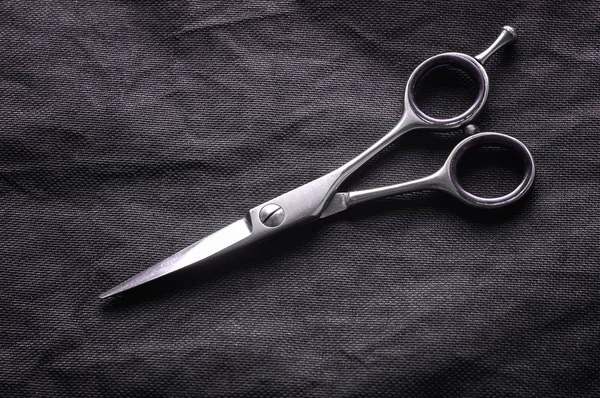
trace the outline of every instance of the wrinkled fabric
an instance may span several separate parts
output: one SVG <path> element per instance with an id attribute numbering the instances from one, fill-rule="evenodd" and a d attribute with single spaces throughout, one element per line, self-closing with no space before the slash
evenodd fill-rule
<path id="1" fill-rule="evenodd" d="M 0 325 L 0 396 L 230 396 L 600 397 L 600 269 L 600 175 L 600 60 L 599 2 L 355 1 L 101 1 L 91 2 L 6 0 L 0 3 Z M 489 101 L 476 123 L 482 130 L 509 133 L 529 147 L 536 161 L 537 177 L 531 194 L 510 208 L 492 211 L 472 209 L 441 193 L 421 192 L 374 202 L 296 230 L 208 269 L 189 268 L 104 302 L 97 295 L 187 245 L 243 216 L 247 209 L 331 171 L 369 146 L 395 125 L 402 112 L 404 86 L 412 70 L 425 59 L 441 52 L 458 51 L 474 55 L 484 50 L 506 24 L 516 27 L 520 41 L 491 58 L 487 66 L 491 87 Z M 371 161 L 343 187 L 352 189 L 394 184 L 435 171 L 463 136 L 460 132 L 412 132 Z M 514 170 L 485 162 L 487 155 L 469 162 L 482 167 L 464 177 L 472 188 L 505 192 L 516 179 Z M 438 111 L 455 111 L 464 82 L 441 91 Z M 425 94 L 448 81 L 439 77 Z"/>

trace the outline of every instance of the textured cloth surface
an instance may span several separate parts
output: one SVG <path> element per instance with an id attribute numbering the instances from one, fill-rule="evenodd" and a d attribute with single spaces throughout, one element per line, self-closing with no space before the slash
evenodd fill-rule
<path id="1" fill-rule="evenodd" d="M 7 0 L 0 2 L 0 298 L 0 396 L 172 396 L 261 395 L 456 397 L 600 397 L 600 254 L 600 156 L 600 60 L 599 2 L 359 1 L 39 1 Z M 333 170 L 386 133 L 401 116 L 404 85 L 413 69 L 424 59 L 447 50 L 478 54 L 490 44 L 505 23 L 518 29 L 519 42 L 489 60 L 490 98 L 477 122 L 482 130 L 505 132 L 523 141 L 534 155 L 538 172 L 533 192 L 513 207 L 496 211 L 474 210 L 442 194 L 426 192 L 381 200 L 302 228 L 219 265 L 218 270 L 189 269 L 104 302 L 98 294 L 191 243 L 243 216 L 247 209 Z M 435 171 L 463 135 L 459 132 L 412 132 L 369 163 L 346 187 L 363 188 L 395 183 Z M 511 179 L 512 171 L 474 159 L 485 168 L 472 175 L 476 189 L 494 189 L 496 179 Z M 452 111 L 460 101 L 440 89 L 439 111 Z"/>

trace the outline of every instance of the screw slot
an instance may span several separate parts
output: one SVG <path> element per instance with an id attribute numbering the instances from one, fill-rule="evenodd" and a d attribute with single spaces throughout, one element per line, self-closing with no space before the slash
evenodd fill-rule
<path id="1" fill-rule="evenodd" d="M 276 204 L 268 204 L 261 209 L 259 213 L 259 219 L 265 226 L 270 227 L 275 227 L 279 226 L 283 222 L 285 217 L 285 213 L 282 207 Z"/>

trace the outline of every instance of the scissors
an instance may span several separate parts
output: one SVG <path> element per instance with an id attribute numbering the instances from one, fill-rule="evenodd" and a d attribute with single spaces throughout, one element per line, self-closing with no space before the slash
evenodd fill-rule
<path id="1" fill-rule="evenodd" d="M 337 192 L 341 184 L 359 168 L 380 151 L 402 135 L 412 130 L 450 130 L 464 126 L 478 114 L 486 102 L 489 91 L 489 80 L 483 65 L 491 55 L 504 46 L 516 40 L 516 33 L 513 27 L 505 26 L 493 44 L 480 54 L 474 57 L 462 53 L 450 52 L 433 56 L 419 65 L 408 79 L 404 97 L 404 111 L 397 125 L 377 142 L 356 157 L 332 172 L 251 209 L 240 219 L 147 269 L 100 295 L 104 298 L 117 294 L 189 266 L 200 263 L 254 244 L 297 226 L 336 214 L 361 203 L 403 193 L 420 190 L 435 190 L 442 191 L 469 205 L 482 208 L 496 208 L 508 205 L 521 198 L 531 187 L 535 172 L 533 159 L 528 149 L 518 140 L 503 134 L 490 132 L 478 133 L 463 140 L 453 149 L 443 166 L 436 172 L 424 178 L 389 186 L 352 192 Z M 523 163 L 523 176 L 519 185 L 511 192 L 500 197 L 486 198 L 474 195 L 463 188 L 458 179 L 457 167 L 463 155 L 474 148 L 479 148 L 484 146 L 501 146 L 516 153 Z M 442 66 L 452 66 L 466 72 L 477 84 L 477 94 L 473 104 L 463 113 L 455 117 L 440 119 L 429 116 L 418 107 L 415 100 L 416 84 L 429 72 Z"/>

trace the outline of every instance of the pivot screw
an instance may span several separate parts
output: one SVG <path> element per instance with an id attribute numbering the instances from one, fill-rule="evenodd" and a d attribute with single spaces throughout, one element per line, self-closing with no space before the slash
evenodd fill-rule
<path id="1" fill-rule="evenodd" d="M 283 221 L 285 217 L 285 213 L 282 207 L 276 204 L 268 204 L 261 209 L 259 213 L 259 219 L 265 226 L 270 227 L 276 227 L 280 225 Z"/>

